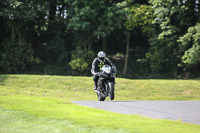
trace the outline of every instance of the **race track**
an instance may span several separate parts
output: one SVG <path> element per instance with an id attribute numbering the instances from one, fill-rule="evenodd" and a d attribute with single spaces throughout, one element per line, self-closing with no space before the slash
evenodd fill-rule
<path id="1" fill-rule="evenodd" d="M 179 120 L 189 123 L 200 124 L 200 101 L 106 101 L 102 102 L 96 101 L 74 101 L 72 102 L 84 106 L 91 107 L 106 110 L 114 112 L 126 114 L 131 115 L 138 114 L 144 116 L 146 116 L 152 118 L 160 119 Z"/>

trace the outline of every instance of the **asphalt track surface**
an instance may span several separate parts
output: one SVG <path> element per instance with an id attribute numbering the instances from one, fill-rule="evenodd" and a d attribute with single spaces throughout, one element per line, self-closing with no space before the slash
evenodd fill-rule
<path id="1" fill-rule="evenodd" d="M 106 110 L 119 113 L 130 115 L 136 115 L 134 114 L 145 116 L 152 118 L 160 119 L 179 120 L 183 122 L 189 123 L 200 124 L 200 101 L 106 101 L 102 102 L 96 101 L 74 101 L 72 102 L 83 106 Z"/>

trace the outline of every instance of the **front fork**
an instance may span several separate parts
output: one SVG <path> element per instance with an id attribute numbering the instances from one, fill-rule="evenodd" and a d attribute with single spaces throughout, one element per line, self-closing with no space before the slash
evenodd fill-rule
<path id="1" fill-rule="evenodd" d="M 107 88 L 109 82 L 113 82 L 113 84 L 115 86 L 115 78 L 111 78 L 108 81 L 104 82 L 104 84 L 103 84 L 103 82 L 105 79 L 101 77 L 98 79 L 97 86 L 98 87 L 97 90 L 102 90 L 105 87 L 106 91 L 108 91 Z M 103 86 L 104 85 L 104 86 Z"/>
<path id="2" fill-rule="evenodd" d="M 97 86 L 97 90 L 102 90 L 102 89 L 103 85 L 102 87 L 103 83 L 102 85 L 104 78 L 99 77 L 101 78 L 98 79 Z"/>

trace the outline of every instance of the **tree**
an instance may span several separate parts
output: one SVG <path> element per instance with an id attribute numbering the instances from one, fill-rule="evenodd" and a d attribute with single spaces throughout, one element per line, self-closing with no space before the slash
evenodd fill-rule
<path id="1" fill-rule="evenodd" d="M 150 45 L 151 45 L 150 51 L 147 55 L 147 56 L 150 60 L 151 65 L 152 67 L 152 71 L 156 73 L 166 70 L 168 70 L 166 68 L 171 68 L 171 70 L 169 69 L 171 72 L 176 71 L 177 71 L 178 67 L 177 65 L 180 61 L 179 62 L 180 58 L 179 56 L 180 54 L 178 50 L 179 49 L 177 41 L 182 34 L 187 30 L 187 27 L 189 27 L 194 24 L 195 14 L 195 13 L 190 11 L 194 11 L 194 8 L 195 0 L 184 1 L 182 0 L 150 0 L 151 5 L 154 9 L 154 15 L 156 16 L 154 20 L 154 25 L 156 26 L 154 34 L 150 41 Z"/>
<path id="2" fill-rule="evenodd" d="M 1 2 L 2 7 L 0 11 L 0 17 L 3 18 L 6 25 L 6 30 L 10 32 L 10 37 L 5 39 L 4 38 L 3 47 L 3 51 L 0 53 L 2 57 L 1 62 L 1 66 L 5 73 L 6 72 L 18 73 L 21 71 L 26 67 L 27 63 L 31 62 L 33 57 L 32 56 L 32 50 L 30 45 L 31 44 L 26 41 L 25 36 L 28 32 L 27 27 L 29 21 L 33 21 L 37 16 L 37 11 L 33 8 L 37 8 L 34 2 L 32 1 L 28 1 L 10 0 L 6 0 Z M 28 7 L 33 7 L 31 8 Z"/>
<path id="3" fill-rule="evenodd" d="M 71 3 L 71 5 L 69 9 L 68 8 L 69 16 L 68 30 L 69 28 L 76 36 L 78 41 L 77 43 L 87 49 L 91 49 L 94 38 L 103 38 L 102 42 L 103 44 L 104 49 L 106 52 L 106 37 L 113 31 L 117 28 L 120 28 L 123 17 L 120 13 L 121 13 L 117 5 L 118 1 L 111 1 L 107 0 L 107 1 L 103 0 L 93 1 L 87 0 L 83 1 L 77 0 L 68 0 L 67 2 Z"/>
<path id="4" fill-rule="evenodd" d="M 193 5 L 193 8 L 197 7 L 196 8 L 199 10 L 195 10 L 199 12 L 193 14 L 196 15 L 196 21 L 193 22 L 197 25 L 189 27 L 186 34 L 179 38 L 178 42 L 180 42 L 180 51 L 184 53 L 181 59 L 182 59 L 182 62 L 188 66 L 190 66 L 200 64 L 200 3 L 199 3 L 200 1 L 195 1 Z M 194 9 L 193 13 L 195 11 Z M 196 4 L 197 6 L 194 5 Z"/>
<path id="5" fill-rule="evenodd" d="M 136 3 L 126 8 L 125 7 L 126 17 L 126 21 L 124 22 L 124 26 L 127 31 L 126 30 L 127 41 L 126 57 L 124 69 L 124 74 L 126 74 L 128 61 L 129 54 L 130 36 L 130 32 L 136 30 L 136 29 L 140 29 L 143 33 L 144 34 L 150 37 L 153 31 L 152 22 L 154 18 L 153 11 L 153 9 L 148 5 L 141 5 Z M 129 1 L 126 1 L 128 2 L 124 4 L 129 4 Z"/>
<path id="6" fill-rule="evenodd" d="M 181 38 L 177 41 L 181 42 L 180 50 L 183 52 L 184 50 L 184 54 L 182 58 L 183 63 L 190 65 L 200 64 L 200 23 L 196 23 L 198 24 L 194 26 L 189 28 L 187 33 L 184 36 L 180 37 Z"/>

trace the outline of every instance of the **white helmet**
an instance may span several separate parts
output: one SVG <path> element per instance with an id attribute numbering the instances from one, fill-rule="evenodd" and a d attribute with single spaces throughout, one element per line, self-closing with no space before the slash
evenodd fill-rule
<path id="1" fill-rule="evenodd" d="M 104 61 L 104 60 L 106 56 L 105 52 L 101 51 L 98 53 L 98 58 L 100 61 Z"/>

